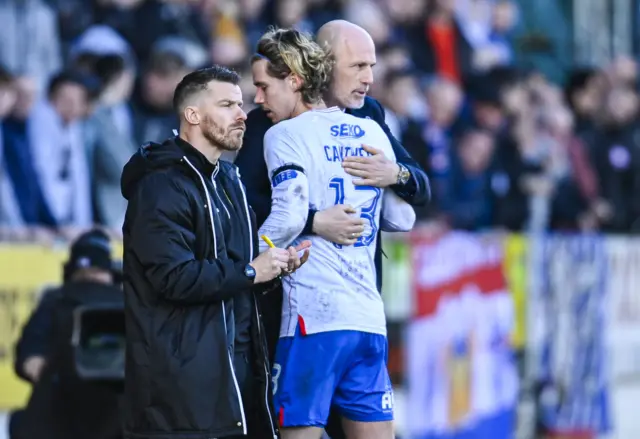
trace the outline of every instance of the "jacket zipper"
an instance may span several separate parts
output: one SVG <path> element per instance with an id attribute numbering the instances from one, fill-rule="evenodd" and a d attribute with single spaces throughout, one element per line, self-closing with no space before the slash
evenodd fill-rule
<path id="1" fill-rule="evenodd" d="M 250 243 L 250 256 L 249 261 L 253 260 L 253 235 L 248 203 L 245 191 L 241 181 L 241 177 L 238 168 L 236 167 L 236 173 L 243 198 L 249 231 Z M 265 374 L 265 402 L 268 416 L 274 439 L 277 438 L 276 430 L 273 421 L 273 417 L 270 410 L 269 397 L 269 380 L 270 382 L 268 367 L 267 365 L 263 363 L 263 367 Z M 260 342 L 262 342 L 262 335 L 260 325 L 260 321 L 261 317 L 257 305 L 257 301 L 254 296 L 254 307 L 258 323 L 258 333 L 260 338 Z"/>
<path id="2" fill-rule="evenodd" d="M 217 258 L 217 239 L 215 229 L 215 224 L 213 216 L 213 206 L 209 192 L 204 179 L 200 172 L 191 163 L 186 156 L 183 156 L 184 161 L 191 167 L 198 176 L 203 186 L 209 207 L 209 216 L 210 224 L 213 234 L 213 245 L 215 258 Z M 225 348 L 236 392 L 241 413 L 243 433 L 245 436 L 247 433 L 247 426 L 241 393 L 235 373 L 232 359 L 228 349 L 225 345 Z M 225 330 L 225 339 L 228 332 L 225 309 L 225 302 L 223 299 L 222 304 L 223 321 Z"/>
<path id="3" fill-rule="evenodd" d="M 227 208 L 226 205 L 221 198 L 217 190 L 217 185 L 214 178 L 214 175 L 212 175 L 211 180 L 213 184 L 215 191 L 216 195 L 223 207 L 226 212 L 229 219 L 231 219 L 230 213 Z"/>

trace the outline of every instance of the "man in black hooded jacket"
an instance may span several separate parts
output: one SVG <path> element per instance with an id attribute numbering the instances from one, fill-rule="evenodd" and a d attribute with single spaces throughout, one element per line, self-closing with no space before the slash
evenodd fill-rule
<path id="1" fill-rule="evenodd" d="M 253 437 L 276 437 L 275 421 L 270 405 L 270 377 L 265 343 L 255 293 L 264 291 L 278 275 L 295 270 L 301 263 L 296 250 L 272 249 L 259 255 L 254 215 L 249 206 L 235 166 L 218 159 L 224 150 L 235 151 L 241 147 L 246 115 L 242 110 L 242 97 L 236 72 L 215 66 L 188 74 L 176 88 L 174 106 L 181 120 L 180 135 L 161 144 L 148 144 L 130 159 L 122 174 L 122 192 L 129 202 L 123 227 L 125 311 L 127 334 L 127 352 L 125 386 L 125 438 L 204 439 L 246 435 L 250 429 Z M 244 351 L 237 348 L 236 343 L 246 345 Z M 235 319 L 247 323 L 237 327 Z M 234 358 L 236 350 L 245 354 Z M 241 364 L 250 357 L 250 364 Z"/>

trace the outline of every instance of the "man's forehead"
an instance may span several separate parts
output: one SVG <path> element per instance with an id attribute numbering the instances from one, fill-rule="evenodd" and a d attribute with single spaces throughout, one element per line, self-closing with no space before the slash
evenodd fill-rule
<path id="1" fill-rule="evenodd" d="M 260 59 L 256 61 L 252 64 L 252 73 L 254 82 L 264 82 L 268 81 L 271 77 L 267 73 L 267 67 L 268 61 Z"/>
<path id="2" fill-rule="evenodd" d="M 242 101 L 242 92 L 239 85 L 234 84 L 229 82 L 215 81 L 211 81 L 208 85 L 208 94 L 213 97 L 217 100 L 221 100 L 226 99 L 233 101 Z"/>
<path id="3" fill-rule="evenodd" d="M 349 37 L 346 35 L 335 42 L 333 49 L 334 55 L 337 61 L 342 62 L 342 61 L 355 62 L 375 63 L 376 60 L 375 47 L 371 40 L 361 35 L 353 35 Z"/>

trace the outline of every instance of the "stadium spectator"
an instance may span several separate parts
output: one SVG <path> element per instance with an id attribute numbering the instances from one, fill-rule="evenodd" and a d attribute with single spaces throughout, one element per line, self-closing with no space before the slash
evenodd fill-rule
<path id="1" fill-rule="evenodd" d="M 2 233 L 0 236 L 5 237 L 9 235 L 9 227 L 15 227 L 21 224 L 18 201 L 16 199 L 7 162 L 4 157 L 4 129 L 3 125 L 6 119 L 11 113 L 17 100 L 17 91 L 14 82 L 13 76 L 5 69 L 0 66 L 0 226 Z"/>
<path id="2" fill-rule="evenodd" d="M 611 232 L 639 231 L 640 206 L 637 194 L 640 189 L 640 127 L 637 122 L 638 108 L 638 97 L 635 91 L 624 85 L 615 85 L 606 95 L 604 99 L 604 117 L 602 121 L 603 125 L 592 145 L 592 159 L 597 173 L 599 184 L 599 190 L 603 198 L 611 207 L 609 217 L 603 219 L 602 229 Z"/>
<path id="3" fill-rule="evenodd" d="M 56 12 L 43 0 L 7 0 L 0 3 L 0 39 L 3 43 L 0 52 L 0 63 L 6 67 L 15 74 L 29 77 L 34 80 L 38 95 L 46 93 L 46 89 L 51 77 L 63 68 L 63 55 L 61 51 Z"/>
<path id="4" fill-rule="evenodd" d="M 492 225 L 491 182 L 491 171 L 490 167 L 495 146 L 495 137 L 488 130 L 480 128 L 467 128 L 460 136 L 457 146 L 453 152 L 450 171 L 442 196 L 442 210 L 451 226 L 456 229 L 467 230 L 486 230 Z"/>
<path id="5" fill-rule="evenodd" d="M 5 182 L 7 186 L 6 197 L 3 202 L 4 215 L 8 224 L 16 230 L 16 234 L 26 226 L 38 228 L 46 227 L 51 228 L 56 227 L 56 221 L 46 199 L 35 164 L 34 154 L 28 121 L 34 105 L 37 92 L 35 82 L 28 77 L 18 77 L 13 81 L 17 92 L 17 99 L 10 115 L 3 122 L 3 152 L 5 175 Z"/>
<path id="6" fill-rule="evenodd" d="M 134 129 L 131 108 L 129 103 L 135 80 L 135 71 L 133 65 L 127 63 L 126 59 L 118 55 L 105 55 L 96 59 L 91 69 L 94 74 L 100 77 L 102 88 L 95 111 L 87 121 L 85 128 L 85 138 L 87 149 L 87 157 L 93 182 L 93 204 L 96 221 L 112 230 L 119 230 L 123 224 L 126 202 L 121 196 L 120 178 L 123 167 L 137 148 L 133 134 Z"/>
<path id="7" fill-rule="evenodd" d="M 402 133 L 402 142 L 407 146 L 407 150 L 429 176 L 432 190 L 433 203 L 415 208 L 419 219 L 425 219 L 436 215 L 437 206 L 445 200 L 445 188 L 449 174 L 453 125 L 458 118 L 462 107 L 463 99 L 462 91 L 458 85 L 453 82 L 441 77 L 434 77 L 426 84 L 424 93 L 427 106 L 427 113 L 425 118 L 416 117 L 413 113 Z"/>
<path id="8" fill-rule="evenodd" d="M 134 137 L 138 145 L 148 142 L 160 142 L 167 138 L 178 125 L 172 106 L 173 91 L 179 82 L 189 71 L 198 66 L 189 66 L 184 54 L 173 48 L 166 50 L 156 47 L 147 60 L 139 83 L 133 96 L 132 105 L 134 124 Z"/>
<path id="9" fill-rule="evenodd" d="M 574 132 L 579 136 L 591 134 L 595 126 L 597 114 L 600 108 L 602 90 L 600 73 L 595 69 L 577 69 L 569 73 L 566 85 L 564 90 L 565 96 L 565 101 L 574 114 L 575 120 Z"/>
<path id="10" fill-rule="evenodd" d="M 407 35 L 411 45 L 412 58 L 417 68 L 426 74 L 435 73 L 459 84 L 468 78 L 473 72 L 472 58 L 473 54 L 471 45 L 463 33 L 454 13 L 454 0 L 433 0 L 428 2 L 424 12 L 414 20 L 408 28 Z"/>
<path id="11" fill-rule="evenodd" d="M 87 160 L 84 128 L 82 122 L 90 114 L 92 104 L 99 87 L 98 79 L 77 72 L 67 71 L 54 76 L 49 85 L 47 98 L 37 102 L 30 114 L 27 123 L 28 140 L 33 156 L 33 162 L 44 197 L 44 202 L 51 212 L 56 226 L 62 228 L 80 229 L 90 227 L 93 223 L 91 184 L 91 177 Z"/>

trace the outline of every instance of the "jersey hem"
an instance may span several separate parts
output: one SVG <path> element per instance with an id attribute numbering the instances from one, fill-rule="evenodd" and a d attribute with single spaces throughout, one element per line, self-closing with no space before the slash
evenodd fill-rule
<path id="1" fill-rule="evenodd" d="M 388 335 L 385 327 L 382 331 L 380 328 L 375 328 L 371 327 L 365 328 L 352 325 L 347 325 L 331 326 L 320 330 L 318 329 L 310 329 L 307 322 L 305 335 L 317 334 L 320 333 L 340 331 L 353 331 L 381 335 L 385 337 Z M 293 328 L 293 331 L 289 331 L 281 332 L 279 338 L 294 337 L 297 327 L 297 326 Z"/>

